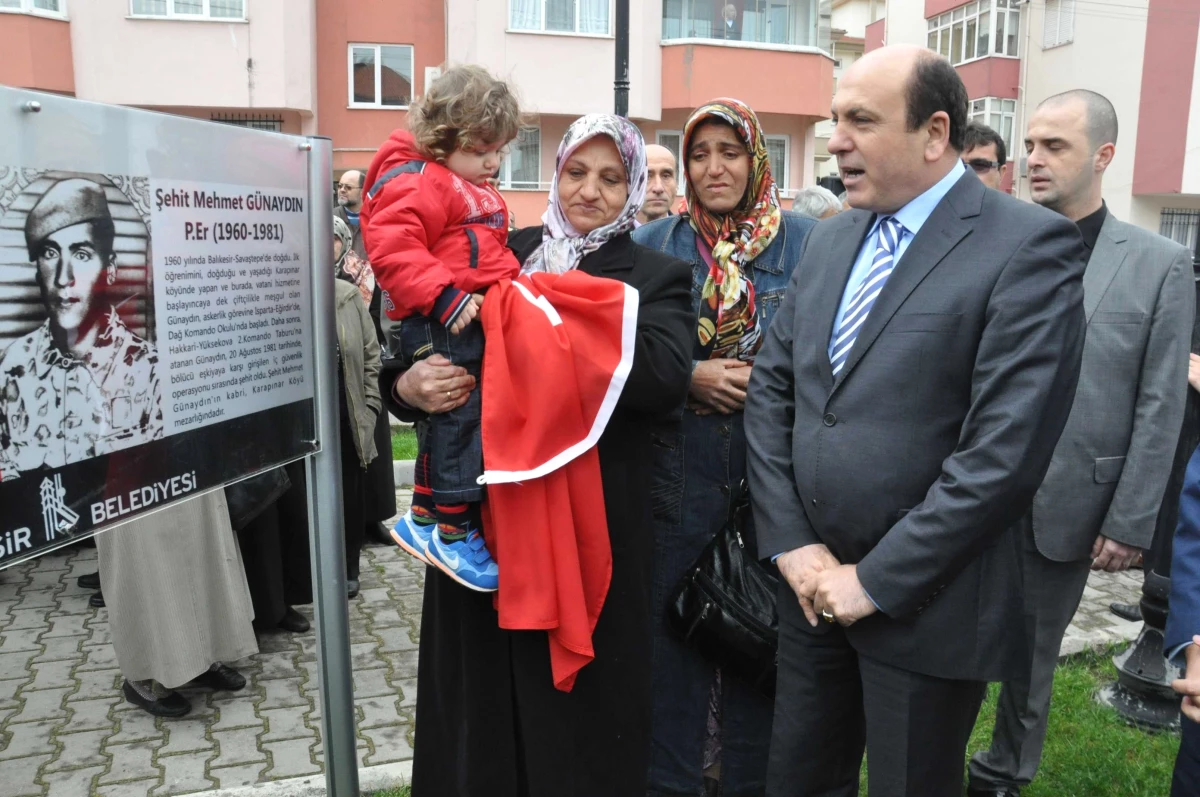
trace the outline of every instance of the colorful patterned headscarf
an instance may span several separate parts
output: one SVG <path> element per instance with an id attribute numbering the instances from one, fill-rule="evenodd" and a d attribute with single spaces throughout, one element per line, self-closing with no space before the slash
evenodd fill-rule
<path id="1" fill-rule="evenodd" d="M 686 163 L 693 133 L 706 120 L 718 119 L 731 125 L 752 157 L 747 189 L 738 207 L 724 216 L 713 214 L 702 206 L 690 180 L 685 191 L 691 226 L 699 238 L 698 244 L 711 250 L 711 257 L 704 257 L 709 266 L 709 274 L 703 289 L 699 329 L 699 349 L 708 358 L 733 358 L 752 362 L 761 344 L 762 331 L 756 321 L 754 287 L 745 276 L 745 267 L 770 245 L 777 233 L 781 222 L 780 202 L 777 187 L 772 177 L 764 133 L 754 111 L 737 99 L 719 98 L 695 109 L 684 128 L 682 157 Z"/>
<path id="2" fill-rule="evenodd" d="M 582 258 L 612 239 L 634 229 L 636 216 L 645 198 L 647 179 L 645 144 L 640 130 L 625 118 L 606 114 L 589 114 L 575 121 L 568 129 L 558 150 L 554 176 L 551 182 L 548 207 L 542 218 L 544 228 L 542 244 L 526 261 L 521 273 L 537 272 L 562 273 L 576 268 Z M 575 230 L 568 219 L 559 199 L 558 180 L 563 165 L 580 145 L 598 135 L 609 136 L 616 145 L 626 170 L 628 195 L 624 208 L 615 220 L 584 235 Z"/>

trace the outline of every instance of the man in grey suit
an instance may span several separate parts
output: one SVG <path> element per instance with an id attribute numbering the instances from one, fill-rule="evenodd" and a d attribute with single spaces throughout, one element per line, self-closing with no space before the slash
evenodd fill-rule
<path id="1" fill-rule="evenodd" d="M 821 222 L 810 235 L 790 287 L 753 368 L 746 406 L 749 475 L 760 555 L 775 559 L 783 577 L 779 597 L 779 669 L 767 788 L 769 797 L 855 797 L 865 745 L 870 795 L 960 796 L 964 750 L 989 680 L 1009 680 L 1027 666 L 1018 521 L 1029 507 L 1067 418 L 1079 371 L 1084 329 L 1082 278 L 1086 258 L 1077 228 L 1061 216 L 986 188 L 960 161 L 967 116 L 967 91 L 947 60 L 919 47 L 891 46 L 870 52 L 845 72 L 833 102 L 834 132 L 829 142 L 854 209 Z"/>
<path id="2" fill-rule="evenodd" d="M 1027 624 L 1033 655 L 1032 671 L 1002 685 L 991 748 L 974 756 L 969 765 L 969 796 L 1015 797 L 1037 772 L 1046 731 L 1055 665 L 1064 633 L 1081 599 L 1090 570 L 1122 571 L 1150 547 L 1184 417 L 1194 299 L 1192 256 L 1182 245 L 1113 218 L 1101 198 L 1102 178 L 1115 153 L 1117 118 L 1111 103 L 1099 94 L 1080 90 L 1058 95 L 1043 102 L 1031 117 L 1025 141 L 1033 200 L 1076 222 L 1090 255 L 1083 281 L 1087 328 L 1081 375 L 1070 416 L 1030 512 L 1022 519 Z"/>

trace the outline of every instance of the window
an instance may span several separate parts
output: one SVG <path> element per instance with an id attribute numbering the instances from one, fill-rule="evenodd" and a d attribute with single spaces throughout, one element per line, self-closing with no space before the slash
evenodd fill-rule
<path id="1" fill-rule="evenodd" d="M 956 65 L 978 58 L 994 55 L 1016 57 L 1020 14 L 1017 0 L 977 0 L 927 20 L 927 47 L 947 58 Z M 1046 0 L 1048 4 L 1059 0 Z"/>
<path id="2" fill-rule="evenodd" d="M 662 40 L 667 41 L 682 39 L 708 39 L 765 44 L 815 46 L 829 50 L 829 4 L 818 0 L 741 0 L 737 3 L 728 3 L 723 0 L 663 0 L 663 19 Z M 732 7 L 733 13 L 727 18 L 724 10 Z"/>
<path id="3" fill-rule="evenodd" d="M 682 131 L 666 130 L 658 130 L 656 134 L 656 143 L 671 151 L 676 160 L 677 184 L 677 195 L 685 195 L 686 168 L 682 155 Z"/>
<path id="4" fill-rule="evenodd" d="M 541 160 L 540 141 L 540 127 L 520 128 L 517 137 L 508 146 L 508 153 L 501 166 L 499 179 L 502 188 L 511 189 L 539 189 Z"/>
<path id="5" fill-rule="evenodd" d="M 8 11 L 26 13 L 45 16 L 66 17 L 66 0 L 0 0 L 0 11 Z"/>
<path id="6" fill-rule="evenodd" d="M 131 0 L 131 12 L 133 16 L 161 17 L 182 19 L 245 20 L 245 0 Z"/>
<path id="7" fill-rule="evenodd" d="M 1160 234 L 1174 241 L 1183 245 L 1193 252 L 1193 266 L 1200 266 L 1200 210 L 1172 209 L 1162 209 L 1160 216 Z"/>
<path id="8" fill-rule="evenodd" d="M 251 129 L 275 132 L 283 132 L 283 117 L 257 114 L 216 114 L 211 116 L 212 121 Z"/>
<path id="9" fill-rule="evenodd" d="M 1015 114 L 1015 100 L 990 97 L 970 101 L 970 119 L 986 125 L 999 133 L 1005 143 L 1006 149 L 1010 155 L 1014 152 L 1013 141 L 1013 135 Z"/>
<path id="10" fill-rule="evenodd" d="M 550 32 L 607 36 L 611 35 L 610 22 L 610 0 L 510 0 L 509 28 L 513 31 Z"/>
<path id="11" fill-rule="evenodd" d="M 1046 0 L 1045 5 L 1044 26 L 1042 48 L 1046 49 L 1073 42 L 1075 11 L 1075 0 Z"/>
<path id="12" fill-rule="evenodd" d="M 790 138 L 785 135 L 766 135 L 766 142 L 769 161 L 773 178 L 781 191 L 787 190 L 789 186 L 789 152 Z"/>
<path id="13" fill-rule="evenodd" d="M 353 44 L 348 47 L 349 61 L 349 88 L 350 108 L 403 108 L 408 106 L 412 98 L 413 50 L 412 45 L 379 45 Z"/>

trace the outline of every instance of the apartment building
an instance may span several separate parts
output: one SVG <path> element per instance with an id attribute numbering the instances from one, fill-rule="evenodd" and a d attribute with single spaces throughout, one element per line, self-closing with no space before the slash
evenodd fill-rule
<path id="1" fill-rule="evenodd" d="M 1022 135 L 1027 117 L 1043 99 L 1077 87 L 1097 91 L 1112 100 L 1121 124 L 1116 158 L 1105 176 L 1105 202 L 1116 216 L 1189 245 L 1200 264 L 1200 59 L 1196 59 L 1200 32 L 1200 2 L 1193 0 L 887 0 L 885 13 L 866 28 L 864 49 L 904 42 L 928 47 L 951 59 L 966 85 L 971 102 L 971 116 L 999 131 L 1009 147 L 1009 178 L 1004 186 L 1018 197 L 1029 199 L 1029 188 Z"/>
<path id="2" fill-rule="evenodd" d="M 520 224 L 534 223 L 543 212 L 558 143 L 570 122 L 584 113 L 612 111 L 615 49 L 614 0 L 115 0 L 0 0 L 0 83 L 285 132 L 328 135 L 334 142 L 336 172 L 365 167 L 386 135 L 405 123 L 407 108 L 446 63 L 479 63 L 513 82 L 529 115 L 500 172 L 501 187 Z M 631 0 L 629 114 L 649 140 L 678 151 L 686 115 L 703 100 L 734 95 L 755 108 L 766 129 L 773 170 L 786 197 L 814 181 L 815 124 L 828 115 L 834 72 L 828 0 Z"/>

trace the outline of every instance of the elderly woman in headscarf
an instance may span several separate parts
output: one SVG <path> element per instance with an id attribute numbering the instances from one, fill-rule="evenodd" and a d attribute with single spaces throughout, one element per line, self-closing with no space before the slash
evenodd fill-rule
<path id="1" fill-rule="evenodd" d="M 695 110 L 684 127 L 682 157 L 686 170 L 686 213 L 644 225 L 633 235 L 636 242 L 695 264 L 690 352 L 694 364 L 680 433 L 663 437 L 653 478 L 656 551 L 655 568 L 654 726 L 648 795 L 716 794 L 738 797 L 763 794 L 774 703 L 734 676 L 727 676 L 671 634 L 662 618 L 672 589 L 728 517 L 747 472 L 743 412 L 747 386 L 756 353 L 781 302 L 813 219 L 781 210 L 777 187 L 772 177 L 764 133 L 755 113 L 739 100 L 722 97 Z"/>
<path id="2" fill-rule="evenodd" d="M 592 114 L 573 123 L 560 146 L 544 225 L 515 232 L 509 242 L 526 272 L 562 273 L 573 270 L 625 283 L 639 292 L 634 354 L 626 384 L 597 447 L 612 560 L 610 586 L 592 636 L 595 658 L 581 670 L 570 693 L 553 687 L 547 632 L 501 630 L 492 596 L 467 591 L 447 579 L 427 578 L 421 629 L 413 793 L 457 797 L 583 797 L 643 794 L 645 787 L 650 717 L 652 542 L 650 475 L 656 429 L 676 423 L 684 401 L 690 369 L 690 268 L 683 261 L 637 246 L 629 237 L 646 188 L 645 146 L 639 130 L 624 118 Z M 439 412 L 454 400 L 430 391 L 429 385 L 453 383 L 452 365 L 428 365 L 397 376 L 396 365 L 386 362 L 382 391 L 396 414 L 412 416 L 414 407 Z"/>

